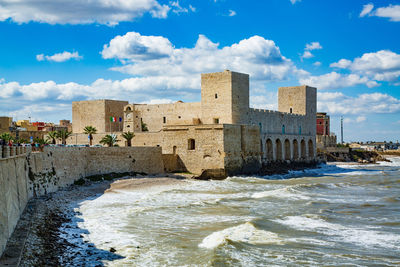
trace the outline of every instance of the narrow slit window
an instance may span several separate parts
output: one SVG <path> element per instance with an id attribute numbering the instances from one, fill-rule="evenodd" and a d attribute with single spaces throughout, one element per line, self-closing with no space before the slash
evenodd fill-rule
<path id="1" fill-rule="evenodd" d="M 189 139 L 188 142 L 188 150 L 195 150 L 195 140 L 193 139 Z"/>
<path id="2" fill-rule="evenodd" d="M 219 118 L 214 118 L 214 124 L 219 124 Z"/>
<path id="3" fill-rule="evenodd" d="M 163 117 L 163 122 L 165 125 L 166 121 L 166 117 Z"/>
<path id="4" fill-rule="evenodd" d="M 291 107 L 290 109 L 290 113 L 292 113 L 293 112 Z"/>
<path id="5" fill-rule="evenodd" d="M 218 94 L 216 92 L 215 97 L 216 100 L 218 98 Z"/>

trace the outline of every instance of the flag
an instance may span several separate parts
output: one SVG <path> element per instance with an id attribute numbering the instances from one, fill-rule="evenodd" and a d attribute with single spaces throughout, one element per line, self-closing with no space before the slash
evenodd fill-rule
<path id="1" fill-rule="evenodd" d="M 110 117 L 110 121 L 112 122 L 116 122 L 116 117 Z"/>
<path id="2" fill-rule="evenodd" d="M 119 122 L 122 122 L 122 117 L 119 117 Z"/>

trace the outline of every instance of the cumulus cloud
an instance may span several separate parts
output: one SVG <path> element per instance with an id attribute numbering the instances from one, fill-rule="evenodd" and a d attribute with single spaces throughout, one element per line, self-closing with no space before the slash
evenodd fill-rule
<path id="1" fill-rule="evenodd" d="M 131 21 L 141 16 L 145 13 L 150 13 L 151 17 L 162 18 L 166 18 L 168 11 L 172 8 L 167 5 L 162 5 L 156 0 L 117 0 L 113 1 L 105 0 L 94 0 L 88 1 L 74 0 L 64 1 L 44 0 L 40 1 L 20 0 L 2 0 L 0 7 L 0 21 L 4 21 L 8 19 L 18 23 L 26 23 L 32 21 L 53 24 L 85 24 L 96 23 L 110 25 L 115 25 L 123 21 Z"/>
<path id="2" fill-rule="evenodd" d="M 304 51 L 303 56 L 302 54 L 302 58 L 311 58 L 315 56 L 309 51 Z"/>
<path id="3" fill-rule="evenodd" d="M 322 47 L 319 42 L 311 42 L 313 43 L 306 44 L 305 50 L 311 51 L 312 50 L 317 50 L 322 49 Z"/>
<path id="4" fill-rule="evenodd" d="M 291 75 L 301 75 L 305 72 L 297 69 L 291 61 L 282 55 L 278 46 L 272 41 L 259 36 L 254 36 L 243 40 L 230 46 L 220 47 L 218 43 L 213 42 L 203 35 L 200 35 L 194 47 L 190 48 L 176 48 L 167 38 L 160 36 L 143 36 L 135 32 L 130 32 L 122 36 L 117 36 L 104 46 L 102 53 L 103 58 L 108 59 L 117 59 L 123 64 L 119 67 L 112 68 L 114 70 L 140 77 L 183 77 L 187 80 L 198 79 L 199 73 L 220 71 L 224 69 L 237 70 L 250 74 L 253 80 L 257 80 L 270 81 L 287 79 Z"/>
<path id="5" fill-rule="evenodd" d="M 306 44 L 303 55 L 301 57 L 302 59 L 307 58 L 311 58 L 315 56 L 309 51 L 315 50 L 319 50 L 323 48 L 322 47 L 319 42 L 312 42 L 308 44 Z"/>
<path id="6" fill-rule="evenodd" d="M 360 57 L 356 58 L 352 61 L 347 59 L 342 59 L 337 62 L 331 64 L 330 66 L 333 67 L 351 70 L 354 73 L 365 76 L 378 81 L 386 81 L 393 82 L 397 81 L 400 76 L 400 54 L 387 50 L 382 50 L 377 52 L 371 53 L 365 53 Z"/>
<path id="7" fill-rule="evenodd" d="M 369 114 L 380 113 L 400 113 L 400 100 L 394 97 L 387 94 L 378 93 L 362 94 L 355 97 L 347 96 L 341 93 L 319 92 L 318 95 L 318 110 L 323 110 L 333 115 L 358 115 L 358 122 L 364 121 L 365 115 Z"/>
<path id="8" fill-rule="evenodd" d="M 374 7 L 375 6 L 372 3 L 364 5 L 362 10 L 359 16 L 362 17 L 363 17 L 371 13 L 371 12 Z"/>
<path id="9" fill-rule="evenodd" d="M 391 21 L 398 22 L 400 21 L 400 5 L 390 5 L 386 7 L 381 7 L 374 10 L 374 5 L 372 4 L 366 4 L 368 5 L 364 5 L 362 10 L 359 16 L 361 17 L 370 16 L 374 16 L 378 17 L 387 18 Z"/>
<path id="10" fill-rule="evenodd" d="M 336 89 L 341 88 L 352 87 L 358 85 L 365 85 L 370 88 L 377 86 L 379 85 L 376 82 L 371 80 L 366 77 L 363 77 L 356 74 L 341 74 L 336 72 L 333 72 L 318 76 L 311 76 L 304 78 L 300 79 L 300 84 L 305 84 L 316 87 L 321 90 L 330 89 Z"/>
<path id="11" fill-rule="evenodd" d="M 44 60 L 56 62 L 64 62 L 71 59 L 79 60 L 83 58 L 84 57 L 80 56 L 78 52 L 74 52 L 72 53 L 65 51 L 61 53 L 57 53 L 51 56 L 49 56 L 42 54 L 37 55 L 36 58 L 39 61 L 44 61 Z"/>

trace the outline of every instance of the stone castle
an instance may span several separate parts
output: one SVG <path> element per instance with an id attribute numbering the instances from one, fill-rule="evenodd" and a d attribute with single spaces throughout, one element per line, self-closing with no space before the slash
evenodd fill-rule
<path id="1" fill-rule="evenodd" d="M 67 142 L 71 144 L 88 144 L 87 136 L 83 134 L 83 128 L 89 125 L 94 126 L 99 131 L 94 137 L 94 143 L 98 143 L 105 134 L 110 133 L 135 132 L 132 146 L 160 146 L 165 157 L 164 162 L 167 171 L 187 171 L 198 175 L 223 176 L 241 173 L 257 172 L 263 164 L 275 161 L 311 161 L 316 159 L 316 88 L 306 86 L 284 87 L 278 89 L 278 111 L 254 109 L 249 107 L 249 75 L 226 70 L 226 71 L 201 75 L 201 103 L 184 103 L 180 101 L 170 104 L 130 104 L 126 101 L 101 100 L 73 102 L 72 110 L 73 116 L 73 134 Z M 117 117 L 117 122 L 111 121 L 109 117 Z"/>

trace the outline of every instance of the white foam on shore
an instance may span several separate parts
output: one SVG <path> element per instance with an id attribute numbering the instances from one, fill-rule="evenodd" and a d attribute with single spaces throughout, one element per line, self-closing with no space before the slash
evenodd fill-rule
<path id="1" fill-rule="evenodd" d="M 299 192 L 292 192 L 291 187 L 284 187 L 286 188 L 282 188 L 273 190 L 259 192 L 253 193 L 251 197 L 256 199 L 263 198 L 271 197 L 276 198 L 282 198 L 292 200 L 310 200 L 310 197 L 303 194 Z"/>
<path id="2" fill-rule="evenodd" d="M 394 249 L 400 249 L 400 235 L 392 233 L 382 232 L 374 230 L 369 230 L 368 227 L 359 228 L 355 227 L 346 227 L 340 224 L 332 223 L 326 221 L 316 215 L 307 215 L 305 216 L 289 216 L 282 219 L 276 219 L 274 221 L 298 230 L 316 232 L 330 237 L 331 240 L 356 244 L 365 247 L 380 247 Z"/>
<path id="3" fill-rule="evenodd" d="M 252 244 L 283 244 L 283 240 L 275 233 L 257 229 L 252 223 L 246 221 L 246 223 L 233 227 L 228 228 L 221 231 L 215 232 L 205 238 L 199 246 L 199 247 L 209 249 L 213 249 L 218 247 L 224 244 L 229 240 L 236 242 L 242 242 Z"/>

